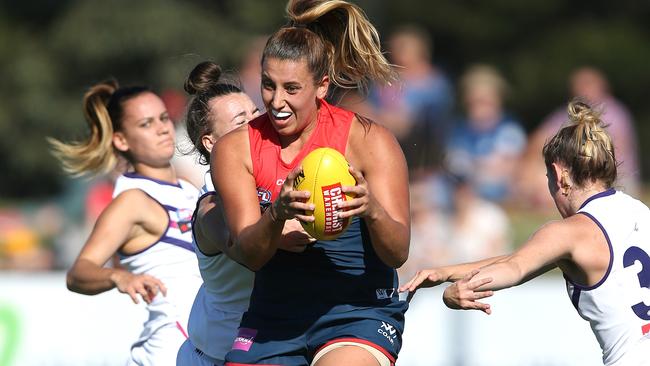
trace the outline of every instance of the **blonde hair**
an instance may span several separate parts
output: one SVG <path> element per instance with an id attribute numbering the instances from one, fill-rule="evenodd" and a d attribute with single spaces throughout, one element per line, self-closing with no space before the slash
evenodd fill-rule
<path id="1" fill-rule="evenodd" d="M 118 153 L 113 147 L 112 141 L 113 133 L 122 129 L 123 103 L 127 100 L 148 91 L 146 87 L 136 87 L 120 88 L 115 80 L 109 80 L 92 86 L 83 96 L 83 110 L 85 119 L 90 129 L 90 135 L 84 140 L 66 143 L 50 137 L 46 138 L 52 149 L 52 154 L 60 160 L 64 171 L 69 174 L 76 177 L 84 175 L 95 175 L 109 173 L 117 164 L 119 157 Z"/>
<path id="2" fill-rule="evenodd" d="M 594 182 L 599 181 L 605 184 L 607 188 L 611 188 L 616 180 L 617 176 L 617 164 L 613 143 L 605 128 L 607 127 L 601 119 L 601 111 L 595 109 L 585 102 L 577 99 L 569 102 L 568 109 L 569 123 L 547 142 L 543 149 L 543 155 L 548 168 L 555 162 L 560 162 L 570 169 L 570 173 L 573 180 L 578 186 L 583 186 L 587 182 Z"/>
<path id="3" fill-rule="evenodd" d="M 362 91 L 367 91 L 371 81 L 385 84 L 389 84 L 396 80 L 396 74 L 382 53 L 378 32 L 368 19 L 362 9 L 355 5 L 341 0 L 290 0 L 286 9 L 290 21 L 288 25 L 275 32 L 268 40 L 263 53 L 262 61 L 268 58 L 277 58 L 283 60 L 306 60 L 315 82 L 328 75 L 332 83 L 341 88 L 351 89 L 356 88 Z"/>

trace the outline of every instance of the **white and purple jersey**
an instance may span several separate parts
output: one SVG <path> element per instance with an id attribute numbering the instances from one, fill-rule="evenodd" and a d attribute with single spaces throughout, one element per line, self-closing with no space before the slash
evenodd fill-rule
<path id="1" fill-rule="evenodd" d="M 603 361 L 605 365 L 643 365 L 650 364 L 650 210 L 646 205 L 622 192 L 611 189 L 590 197 L 577 212 L 591 218 L 601 229 L 607 240 L 610 252 L 610 260 L 607 272 L 598 283 L 590 287 L 580 286 L 567 279 L 567 287 L 570 298 L 581 316 L 589 322 L 603 352 Z"/>
<path id="2" fill-rule="evenodd" d="M 193 346 L 212 359 L 224 360 L 225 354 L 230 350 L 237 333 L 242 315 L 248 308 L 251 293 L 254 279 L 254 273 L 244 266 L 238 263 L 222 253 L 214 255 L 206 255 L 195 245 L 196 255 L 204 282 L 196 295 L 189 320 L 189 338 Z M 216 194 L 209 171 L 205 175 L 205 184 L 201 190 L 200 197 Z"/>
<path id="3" fill-rule="evenodd" d="M 188 320 L 193 300 L 202 282 L 192 244 L 192 216 L 199 191 L 188 182 L 179 179 L 178 184 L 157 180 L 133 173 L 126 173 L 118 178 L 116 182 L 113 197 L 117 197 L 122 192 L 133 189 L 139 189 L 161 205 L 167 212 L 169 219 L 168 227 L 159 239 L 138 253 L 127 255 L 120 253 L 120 264 L 133 274 L 147 274 L 155 277 L 163 282 L 167 289 L 167 295 L 158 294 L 147 307 L 150 315 L 139 338 L 138 345 L 153 337 L 158 330 L 171 325 L 178 328 L 178 332 L 181 337 L 169 342 L 171 348 L 176 347 L 170 363 L 175 360 L 175 354 L 185 337 Z"/>

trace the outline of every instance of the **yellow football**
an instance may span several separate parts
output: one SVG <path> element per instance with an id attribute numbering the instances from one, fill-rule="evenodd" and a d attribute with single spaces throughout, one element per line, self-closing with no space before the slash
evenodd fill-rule
<path id="1" fill-rule="evenodd" d="M 333 240 L 343 233 L 347 228 L 350 222 L 350 218 L 342 219 L 338 218 L 338 200 L 348 200 L 353 198 L 353 194 L 346 194 L 342 192 L 342 186 L 356 186 L 356 181 L 349 171 L 349 164 L 343 155 L 335 149 L 329 148 L 318 148 L 309 153 L 302 162 L 303 171 L 294 182 L 294 190 L 305 190 L 311 192 L 309 203 L 313 203 L 315 207 L 313 214 L 315 221 L 310 223 L 302 222 L 303 227 L 310 235 L 319 240 Z M 312 214 L 311 211 L 305 214 Z"/>

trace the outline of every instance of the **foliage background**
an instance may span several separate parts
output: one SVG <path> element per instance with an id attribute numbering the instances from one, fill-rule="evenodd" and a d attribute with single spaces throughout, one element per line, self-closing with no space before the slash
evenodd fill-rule
<path id="1" fill-rule="evenodd" d="M 87 87 L 105 78 L 115 77 L 123 84 L 142 83 L 151 85 L 155 90 L 181 89 L 185 77 L 195 64 L 205 59 L 214 60 L 235 71 L 248 42 L 255 36 L 268 33 L 284 23 L 284 0 L 114 0 L 110 1 L 52 0 L 19 1 L 1 0 L 0 5 L 0 170 L 8 178 L 0 180 L 0 197 L 5 201 L 36 200 L 61 194 L 70 185 L 47 150 L 45 136 L 72 139 L 81 137 L 86 133 L 81 110 L 81 97 Z M 649 145 L 643 143 L 650 135 L 650 105 L 645 100 L 650 79 L 650 2 L 629 0 L 610 1 L 512 0 L 479 1 L 475 0 L 357 0 L 383 35 L 402 23 L 415 23 L 430 31 L 434 40 L 434 60 L 455 80 L 470 63 L 483 62 L 495 65 L 510 80 L 512 92 L 507 106 L 531 130 L 554 108 L 567 99 L 566 77 L 572 68 L 585 64 L 600 67 L 609 77 L 615 94 L 630 107 L 637 123 L 645 179 L 650 172 Z"/>

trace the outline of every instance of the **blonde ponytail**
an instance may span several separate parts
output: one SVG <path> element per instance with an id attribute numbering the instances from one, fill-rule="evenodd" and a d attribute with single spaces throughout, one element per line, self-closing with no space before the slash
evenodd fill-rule
<path id="1" fill-rule="evenodd" d="M 353 4 L 340 0 L 317 1 L 313 0 L 290 0 L 286 9 L 290 22 L 288 26 L 273 34 L 267 43 L 263 55 L 263 60 L 269 57 L 294 60 L 305 58 L 316 81 L 327 75 L 333 84 L 342 88 L 355 88 L 366 91 L 372 81 L 382 84 L 389 84 L 397 79 L 396 74 L 382 53 L 378 32 L 368 19 L 362 9 Z"/>
<path id="2" fill-rule="evenodd" d="M 569 120 L 569 124 L 561 129 L 544 147 L 543 152 L 547 166 L 554 162 L 561 162 L 571 170 L 573 180 L 579 185 L 589 182 L 602 181 L 608 188 L 612 187 L 617 177 L 617 164 L 612 140 L 606 130 L 606 126 L 601 117 L 602 113 L 581 100 L 573 100 L 568 105 L 567 109 Z"/>
<path id="3" fill-rule="evenodd" d="M 85 118 L 90 130 L 90 135 L 84 140 L 65 143 L 53 138 L 46 138 L 52 147 L 52 153 L 61 161 L 64 171 L 72 176 L 93 175 L 110 172 L 117 163 L 117 156 L 113 153 L 112 141 L 113 129 L 107 108 L 108 101 L 118 87 L 117 82 L 109 81 L 93 86 L 84 96 L 83 101 Z"/>
<path id="4" fill-rule="evenodd" d="M 65 172 L 76 177 L 84 175 L 95 175 L 108 173 L 116 166 L 119 156 L 112 144 L 113 133 L 120 130 L 123 116 L 123 103 L 127 100 L 150 90 L 145 87 L 138 86 L 119 89 L 117 81 L 110 80 L 95 85 L 86 92 L 83 98 L 83 110 L 85 118 L 90 130 L 90 134 L 85 140 L 66 143 L 48 136 L 47 140 L 51 146 L 53 155 L 59 159 Z"/>

